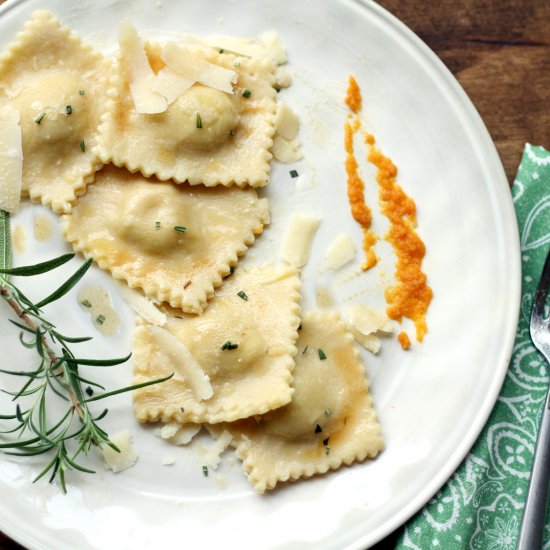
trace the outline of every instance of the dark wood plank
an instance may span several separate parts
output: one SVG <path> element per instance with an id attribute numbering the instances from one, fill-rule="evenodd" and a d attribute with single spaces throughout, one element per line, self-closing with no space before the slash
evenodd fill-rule
<path id="1" fill-rule="evenodd" d="M 442 0 L 427 2 L 420 1 L 380 0 L 380 4 L 394 14 L 420 36 L 438 55 L 459 80 L 483 118 L 496 145 L 510 183 L 515 175 L 524 142 L 550 146 L 550 2 L 545 0 Z"/>

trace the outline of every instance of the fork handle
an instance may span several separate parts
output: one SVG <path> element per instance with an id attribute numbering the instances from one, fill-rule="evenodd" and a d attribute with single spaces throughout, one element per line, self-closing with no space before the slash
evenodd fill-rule
<path id="1" fill-rule="evenodd" d="M 542 548 L 542 539 L 545 522 L 550 472 L 550 393 L 549 391 L 543 411 L 534 454 L 531 476 L 522 521 L 521 529 L 518 540 L 517 550 L 534 550 Z"/>

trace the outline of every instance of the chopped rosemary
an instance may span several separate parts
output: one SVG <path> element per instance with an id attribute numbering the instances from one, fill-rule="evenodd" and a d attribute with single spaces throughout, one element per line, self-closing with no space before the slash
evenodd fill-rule
<path id="1" fill-rule="evenodd" d="M 242 92 L 243 97 L 248 98 L 251 96 L 252 92 L 250 90 L 246 89 Z"/>
<path id="2" fill-rule="evenodd" d="M 155 224 L 155 228 L 156 230 L 160 230 L 161 226 L 161 222 L 160 221 L 156 221 Z"/>
<path id="3" fill-rule="evenodd" d="M 332 412 L 330 408 L 326 408 L 324 411 L 325 416 L 330 416 Z"/>
<path id="4" fill-rule="evenodd" d="M 92 396 L 94 392 L 92 388 L 89 386 L 87 386 L 85 390 L 88 396 L 90 397 Z"/>
<path id="5" fill-rule="evenodd" d="M 185 233 L 187 230 L 187 228 L 183 226 L 174 226 L 173 230 L 174 229 L 177 232 L 181 233 Z"/>
<path id="6" fill-rule="evenodd" d="M 203 475 L 204 477 L 208 477 L 209 473 L 208 466 L 204 465 L 203 467 L 202 465 L 202 469 Z"/>
<path id="7" fill-rule="evenodd" d="M 330 437 L 328 437 L 321 442 L 324 444 L 322 445 L 327 446 L 329 441 Z"/>
<path id="8" fill-rule="evenodd" d="M 330 447 L 326 446 L 325 449 L 325 454 L 327 457 L 330 453 Z"/>
<path id="9" fill-rule="evenodd" d="M 85 90 L 81 89 L 80 88 L 79 93 L 81 96 L 85 94 Z"/>
<path id="10" fill-rule="evenodd" d="M 325 360 L 327 357 L 325 353 L 322 349 L 319 348 L 318 351 L 319 359 L 321 360 Z"/>
<path id="11" fill-rule="evenodd" d="M 67 105 L 65 109 L 66 116 L 67 115 L 71 115 L 72 113 L 72 107 L 71 105 Z"/>
<path id="12" fill-rule="evenodd" d="M 103 325 L 106 319 L 106 317 L 102 314 L 101 314 L 96 318 L 96 322 L 100 325 Z"/>
<path id="13" fill-rule="evenodd" d="M 308 348 L 308 345 L 306 345 L 302 353 L 303 356 L 306 352 Z"/>
<path id="14" fill-rule="evenodd" d="M 224 49 L 222 48 L 220 48 L 219 51 L 220 54 L 223 54 L 224 53 Z"/>
<path id="15" fill-rule="evenodd" d="M 241 62 L 237 60 L 236 62 L 235 60 L 234 66 L 236 67 L 240 67 L 241 63 Z"/>
<path id="16" fill-rule="evenodd" d="M 321 433 L 322 431 L 322 429 L 320 425 L 318 423 L 315 428 L 315 434 Z"/>
<path id="17" fill-rule="evenodd" d="M 235 344 L 230 341 L 226 341 L 221 347 L 221 350 L 233 350 L 238 348 L 238 344 Z"/>
<path id="18" fill-rule="evenodd" d="M 183 285 L 183 288 L 184 290 L 188 288 L 191 284 L 192 282 L 193 281 L 189 280 Z"/>
<path id="19" fill-rule="evenodd" d="M 10 319 L 11 323 L 21 330 L 20 339 L 24 345 L 35 349 L 37 364 L 28 369 L 2 370 L 7 374 L 28 378 L 19 390 L 11 393 L 14 402 L 24 397 L 23 403 L 15 403 L 13 414 L 0 415 L 0 420 L 14 423 L 11 427 L 1 426 L 2 441 L 0 450 L 12 454 L 29 457 L 49 453 L 46 464 L 36 477 L 35 482 L 48 474 L 50 483 L 58 476 L 63 491 L 67 492 L 66 473 L 73 470 L 89 473 L 95 472 L 81 464 L 82 455 L 88 455 L 92 447 L 100 448 L 106 446 L 119 450 L 98 423 L 109 411 L 94 413 L 90 406 L 92 402 L 166 380 L 172 376 L 107 392 L 103 386 L 84 377 L 85 367 L 105 367 L 118 365 L 127 361 L 131 355 L 120 358 L 98 360 L 77 357 L 69 346 L 90 340 L 90 338 L 72 337 L 63 334 L 43 315 L 42 308 L 67 294 L 82 278 L 94 260 L 89 259 L 52 293 L 38 302 L 31 301 L 12 281 L 11 276 L 33 276 L 49 272 L 71 260 L 75 254 L 66 254 L 53 260 L 11 269 L 11 247 L 9 215 L 0 209 L 0 247 L 4 250 L 0 255 L 0 296 L 12 310 L 17 320 Z M 54 402 L 58 397 L 66 403 L 65 412 Z M 91 397 L 92 387 L 99 388 L 104 391 Z M 13 439 L 9 440 L 7 434 L 14 434 Z"/>
<path id="20" fill-rule="evenodd" d="M 291 177 L 291 178 L 295 178 L 299 176 L 298 172 L 295 170 L 291 170 L 289 173 Z"/>
<path id="21" fill-rule="evenodd" d="M 83 153 L 86 151 L 86 147 L 84 139 L 81 139 L 80 144 L 80 148 Z"/>
<path id="22" fill-rule="evenodd" d="M 199 112 L 198 114 L 197 112 L 196 117 L 196 128 L 200 129 L 203 127 L 202 124 L 202 120 Z"/>
<path id="23" fill-rule="evenodd" d="M 89 300 L 85 299 L 86 300 L 81 301 L 81 305 L 87 308 L 91 308 L 92 306 L 91 302 Z"/>
<path id="24" fill-rule="evenodd" d="M 36 124 L 40 125 L 46 114 L 47 113 L 43 112 L 37 117 L 39 118 L 35 119 Z"/>
<path id="25" fill-rule="evenodd" d="M 241 291 L 236 294 L 243 300 L 246 301 L 248 301 L 248 297 L 244 291 Z"/>

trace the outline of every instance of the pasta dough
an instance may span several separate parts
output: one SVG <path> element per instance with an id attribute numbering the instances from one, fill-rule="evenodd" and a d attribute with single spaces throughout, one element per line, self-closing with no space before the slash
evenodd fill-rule
<path id="1" fill-rule="evenodd" d="M 229 278 L 201 316 L 185 315 L 171 308 L 163 308 L 168 319 L 164 328 L 183 342 L 209 378 L 213 389 L 213 397 L 199 401 L 185 378 L 159 346 L 145 326 L 138 326 L 134 338 L 133 355 L 136 383 L 142 382 L 175 373 L 174 377 L 166 382 L 139 389 L 134 393 L 135 413 L 139 422 L 154 421 L 189 423 L 230 421 L 265 412 L 290 402 L 292 392 L 290 388 L 299 320 L 299 280 L 296 268 L 280 270 L 268 266 L 246 270 L 241 267 Z"/>
<path id="2" fill-rule="evenodd" d="M 269 219 L 267 199 L 258 199 L 256 192 L 252 190 L 180 186 L 146 179 L 139 174 L 131 174 L 124 170 L 110 166 L 97 173 L 95 182 L 74 208 L 72 213 L 63 217 L 64 236 L 75 249 L 94 259 L 101 268 L 110 271 L 115 278 L 125 280 L 129 286 L 142 289 L 146 296 L 160 302 L 165 301 L 188 312 L 200 313 L 217 286 L 221 285 L 222 279 L 254 240 L 254 233 L 260 233 Z"/>
<path id="3" fill-rule="evenodd" d="M 362 364 L 352 336 L 345 330 L 345 326 L 336 313 L 315 312 L 303 315 L 299 339 L 293 386 L 295 390 L 291 404 L 266 414 L 258 420 L 252 418 L 223 426 L 234 436 L 237 457 L 243 461 L 243 467 L 255 489 L 261 493 L 281 482 L 310 476 L 376 456 L 384 446 Z"/>
<path id="4" fill-rule="evenodd" d="M 160 179 L 214 186 L 218 184 L 259 187 L 268 183 L 275 112 L 274 63 L 268 58 L 262 60 L 243 58 L 227 53 L 221 53 L 211 48 L 193 46 L 185 50 L 199 59 L 237 73 L 237 81 L 233 95 L 196 82 L 169 105 L 166 111 L 156 114 L 141 114 L 136 112 L 129 90 L 129 82 L 124 57 L 118 60 L 116 75 L 113 79 L 108 108 L 100 128 L 101 137 L 98 150 L 102 160 L 126 167 L 132 171 L 138 170 L 146 176 L 154 175 Z M 163 55 L 163 48 L 157 43 L 148 43 L 146 49 L 151 66 L 157 74 L 166 68 L 163 57 L 169 61 L 174 56 L 171 49 L 166 50 L 171 56 Z"/>
<path id="5" fill-rule="evenodd" d="M 96 143 L 98 125 L 106 102 L 106 94 L 112 64 L 81 41 L 47 11 L 37 11 L 0 59 L 0 85 L 15 108 L 20 111 L 23 155 L 23 193 L 60 213 L 69 211 L 78 194 L 82 194 L 101 164 L 92 151 Z"/>

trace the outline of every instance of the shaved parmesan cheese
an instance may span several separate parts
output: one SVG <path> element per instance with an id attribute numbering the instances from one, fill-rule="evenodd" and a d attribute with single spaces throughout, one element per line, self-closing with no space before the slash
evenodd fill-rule
<path id="1" fill-rule="evenodd" d="M 299 118 L 284 102 L 278 102 L 277 106 L 277 110 L 275 118 L 275 129 L 278 134 L 287 140 L 292 140 L 297 136 L 299 128 Z"/>
<path id="2" fill-rule="evenodd" d="M 276 32 L 272 31 L 268 31 L 260 36 L 260 39 L 264 45 L 266 49 L 266 53 L 269 55 L 276 65 L 281 65 L 287 63 L 287 58 L 286 51 L 279 37 Z"/>
<path id="3" fill-rule="evenodd" d="M 292 77 L 288 71 L 281 67 L 277 67 L 275 71 L 274 77 L 275 81 L 274 83 L 274 87 L 279 89 L 284 88 L 288 88 L 292 83 Z"/>
<path id="4" fill-rule="evenodd" d="M 327 262 L 330 268 L 336 270 L 340 268 L 355 258 L 356 246 L 351 236 L 346 233 L 342 233 L 337 238 L 332 241 L 327 250 L 326 256 Z"/>
<path id="5" fill-rule="evenodd" d="M 232 441 L 232 435 L 228 431 L 224 430 L 220 436 L 212 446 L 207 449 L 204 457 L 209 467 L 215 470 L 218 466 L 221 460 L 221 455 L 226 449 Z"/>
<path id="6" fill-rule="evenodd" d="M 125 301 L 133 308 L 135 312 L 148 322 L 158 326 L 164 326 L 167 320 L 166 315 L 157 309 L 155 305 L 138 291 L 130 288 L 121 282 L 119 285 L 120 293 Z"/>
<path id="7" fill-rule="evenodd" d="M 157 74 L 151 86 L 154 91 L 159 93 L 166 98 L 168 105 L 172 103 L 181 95 L 194 84 L 195 81 L 177 73 L 165 67 Z"/>
<path id="8" fill-rule="evenodd" d="M 195 55 L 186 47 L 170 42 L 164 46 L 161 54 L 161 58 L 172 71 L 205 85 L 228 93 L 233 94 L 233 84 L 237 82 L 237 73 L 219 66 L 211 63 Z"/>
<path id="9" fill-rule="evenodd" d="M 166 466 L 173 465 L 175 462 L 175 460 L 173 456 L 169 455 L 165 455 L 162 460 L 162 465 Z"/>
<path id="10" fill-rule="evenodd" d="M 366 305 L 358 304 L 349 308 L 350 316 L 350 324 L 357 330 L 364 335 L 368 335 L 378 331 L 389 332 L 393 332 L 393 327 L 389 318 L 382 312 L 369 308 Z"/>
<path id="11" fill-rule="evenodd" d="M 120 55 L 127 68 L 131 95 L 137 112 L 144 114 L 154 114 L 166 111 L 168 105 L 166 98 L 152 88 L 155 79 L 155 75 L 150 65 L 144 50 L 142 42 L 136 30 L 129 21 L 125 21 L 120 25 L 119 32 L 119 41 Z"/>
<path id="12" fill-rule="evenodd" d="M 122 471 L 134 465 L 138 458 L 137 452 L 135 450 L 132 446 L 132 434 L 128 431 L 124 431 L 109 437 L 110 439 L 120 450 L 120 453 L 106 445 L 102 447 L 101 451 L 107 467 L 115 473 Z"/>
<path id="13" fill-rule="evenodd" d="M 289 263 L 301 267 L 307 263 L 310 253 L 313 240 L 320 223 L 320 219 L 302 214 L 298 213 L 293 216 L 282 247 L 282 258 Z"/>
<path id="14" fill-rule="evenodd" d="M 150 325 L 146 328 L 154 338 L 159 346 L 169 357 L 175 369 L 175 379 L 183 379 L 191 388 L 197 400 L 201 401 L 212 397 L 213 391 L 209 377 L 205 374 L 200 365 L 190 352 L 183 342 L 166 330 L 156 326 Z"/>
<path id="15" fill-rule="evenodd" d="M 0 100 L 0 208 L 8 212 L 16 213 L 19 209 L 22 181 L 22 163 L 23 157 L 21 141 L 21 133 L 19 112 L 6 100 Z"/>
<path id="16" fill-rule="evenodd" d="M 303 156 L 299 148 L 299 143 L 296 139 L 292 140 L 288 140 L 279 135 L 276 135 L 273 141 L 272 153 L 275 159 L 285 163 L 297 162 L 303 158 Z"/>
<path id="17" fill-rule="evenodd" d="M 288 277 L 293 276 L 297 273 L 294 267 L 285 268 L 279 269 L 274 273 L 267 277 L 264 277 L 259 280 L 260 284 L 264 285 L 268 285 L 282 280 Z"/>
<path id="18" fill-rule="evenodd" d="M 348 330 L 353 334 L 355 341 L 367 350 L 374 354 L 377 354 L 381 346 L 381 342 L 380 338 L 373 334 L 366 335 L 359 332 L 356 328 L 351 325 L 348 325 Z"/>
<path id="19" fill-rule="evenodd" d="M 180 446 L 188 444 L 201 429 L 201 424 L 186 424 L 182 425 L 177 422 L 168 422 L 161 427 L 155 435 L 166 440 L 171 444 Z"/>

